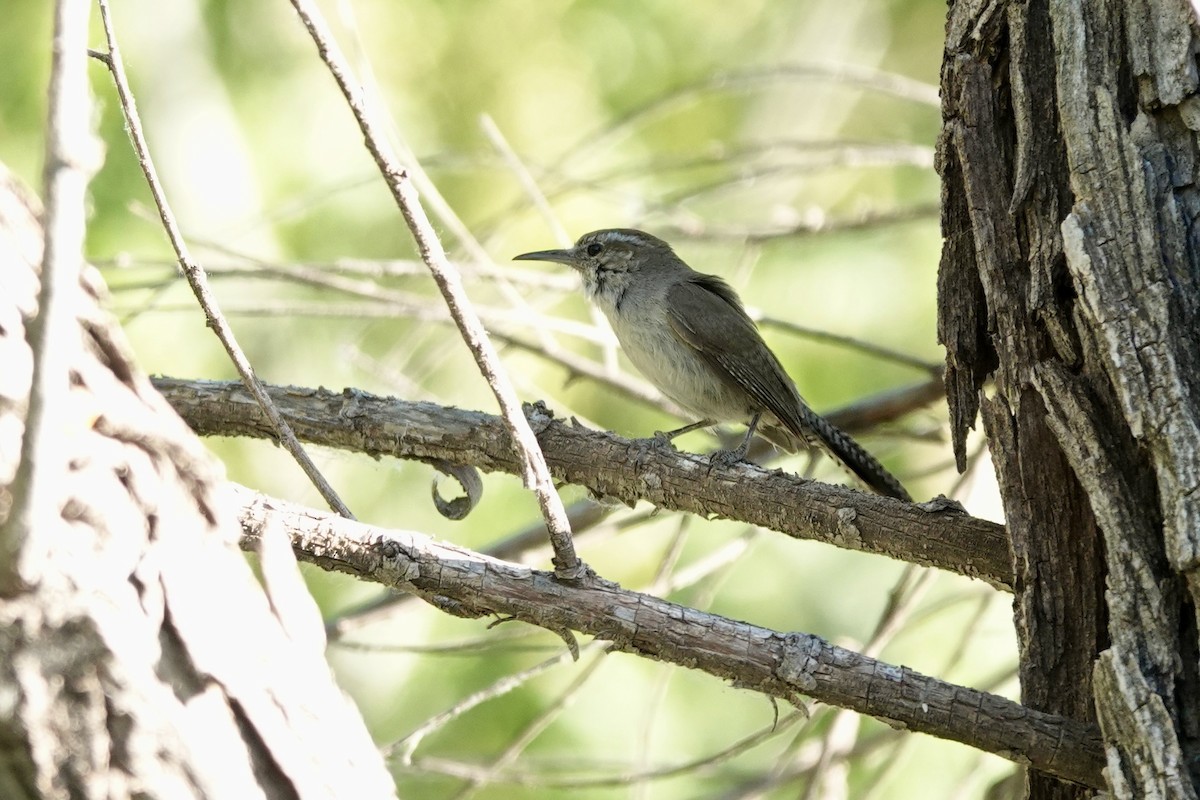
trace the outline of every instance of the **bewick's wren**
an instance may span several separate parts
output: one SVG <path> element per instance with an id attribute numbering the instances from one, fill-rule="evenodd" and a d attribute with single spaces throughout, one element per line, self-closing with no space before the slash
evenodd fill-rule
<path id="1" fill-rule="evenodd" d="M 736 293 L 721 278 L 696 272 L 683 262 L 666 242 L 636 229 L 609 229 L 584 234 L 571 249 L 532 252 L 516 256 L 516 260 L 550 261 L 569 265 L 581 274 L 586 295 L 605 313 L 626 355 L 651 382 L 699 421 L 665 435 L 669 437 L 724 421 L 750 422 L 745 439 L 735 451 L 719 451 L 714 457 L 731 463 L 743 459 L 753 434 L 761 422 L 763 436 L 790 450 L 817 444 L 877 493 L 905 500 L 912 500 L 899 481 L 851 437 L 812 411 L 746 314 Z"/>

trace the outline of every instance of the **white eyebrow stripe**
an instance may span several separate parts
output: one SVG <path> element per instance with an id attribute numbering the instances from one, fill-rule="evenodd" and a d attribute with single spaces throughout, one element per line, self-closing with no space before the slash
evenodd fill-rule
<path id="1" fill-rule="evenodd" d="M 637 244 L 644 241 L 644 238 L 618 231 L 609 231 L 604 234 L 603 239 L 607 241 L 617 241 L 629 244 Z"/>

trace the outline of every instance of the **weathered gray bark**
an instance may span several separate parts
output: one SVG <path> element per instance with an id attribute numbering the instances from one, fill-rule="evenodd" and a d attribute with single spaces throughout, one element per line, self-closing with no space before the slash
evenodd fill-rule
<path id="1" fill-rule="evenodd" d="M 578 585 L 554 580 L 553 574 L 494 559 L 454 545 L 439 543 L 417 533 L 380 529 L 232 487 L 243 528 L 243 546 L 252 547 L 272 525 L 288 532 L 297 555 L 305 561 L 424 597 L 450 613 L 470 618 L 492 615 L 538 625 L 570 639 L 570 631 L 580 631 L 606 641 L 615 649 L 701 670 L 738 686 L 796 703 L 800 696 L 869 714 L 904 729 L 958 741 L 1086 786 L 1100 787 L 1103 762 L 1097 728 L 1058 716 L 1033 712 L 1007 699 L 966 687 L 958 686 L 842 648 L 810 634 L 776 631 L 666 601 L 600 580 Z"/>
<path id="2" fill-rule="evenodd" d="M 85 271 L 69 342 L 65 342 L 71 386 L 68 418 L 51 421 L 65 459 L 54 486 L 59 514 L 52 507 L 33 528 L 11 513 L 33 363 L 26 335 L 29 321 L 37 314 L 41 236 L 32 204 L 0 167 L 0 493 L 0 530 L 18 547 L 0 554 L 4 574 L 11 575 L 0 608 L 0 798 L 392 797 L 395 788 L 356 711 L 333 683 L 323 656 L 320 622 L 308 596 L 289 601 L 289 581 L 303 589 L 287 546 L 271 560 L 271 597 L 264 594 L 236 548 L 237 522 L 218 501 L 220 469 L 132 363 L 116 324 L 98 309 L 98 278 Z"/>
<path id="3" fill-rule="evenodd" d="M 955 4 L 950 11 L 942 84 L 944 127 L 939 149 L 945 241 L 940 278 L 940 335 L 948 350 L 946 380 L 959 458 L 966 430 L 981 410 L 1004 497 L 1015 575 L 1023 693 L 1026 704 L 1086 721 L 1098 719 L 1106 735 L 1110 786 L 1117 797 L 1195 797 L 1200 773 L 1200 670 L 1197 663 L 1197 554 L 1200 544 L 1200 253 L 1193 224 L 1200 211 L 1197 189 L 1197 24 L 1185 1 L 1033 3 Z M 1084 797 L 1088 792 L 1031 774 L 1030 797 Z"/>
<path id="4" fill-rule="evenodd" d="M 951 570 L 1005 589 L 1012 587 L 1001 526 L 939 502 L 920 506 L 748 465 L 710 468 L 707 458 L 660 448 L 556 420 L 545 408 L 533 407 L 529 413 L 555 479 L 588 487 L 594 493 L 632 505 L 644 500 L 660 508 L 746 521 L 799 538 L 815 539 L 851 549 L 884 554 L 904 561 Z M 379 455 L 473 465 L 483 470 L 522 474 L 501 419 L 492 415 L 352 391 L 341 392 L 293 387 L 269 387 L 272 398 L 303 442 Z M 202 435 L 269 437 L 273 435 L 261 410 L 239 383 L 156 378 L 155 385 L 192 429 Z"/>

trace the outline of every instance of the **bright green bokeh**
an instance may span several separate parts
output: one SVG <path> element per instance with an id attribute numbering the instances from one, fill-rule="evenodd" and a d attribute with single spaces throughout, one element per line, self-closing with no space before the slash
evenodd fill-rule
<path id="1" fill-rule="evenodd" d="M 942 49 L 944 2 L 597 2 L 366 0 L 325 6 L 344 49 L 391 114 L 391 134 L 415 153 L 452 210 L 502 269 L 512 254 L 559 244 L 480 120 L 487 115 L 539 185 L 570 237 L 598 227 L 637 226 L 662 234 L 698 269 L 724 274 L 754 309 L 789 322 L 882 344 L 936 363 L 937 180 L 931 157 L 940 119 L 936 106 L 831 78 L 838 65 L 903 75 L 935 93 Z M 252 270 L 302 261 L 327 274 L 333 259 L 413 259 L 414 248 L 344 104 L 287 2 L 114 2 L 121 44 L 160 173 L 196 254 L 214 270 L 217 292 L 260 376 L 272 382 L 366 390 L 492 411 L 495 402 L 453 329 L 443 324 L 363 313 L 370 301 L 255 274 L 222 275 L 221 266 Z M 767 700 L 702 675 L 622 655 L 611 655 L 517 763 L 521 769 L 632 772 L 690 761 L 771 724 Z M 89 251 L 114 289 L 113 303 L 147 371 L 184 377 L 231 378 L 233 372 L 173 270 L 105 70 L 93 64 L 98 126 L 108 157 L 93 185 Z M 856 648 L 870 636 L 903 564 L 761 532 L 727 570 L 669 598 L 776 629 L 809 631 Z M 331 649 L 331 661 L 381 743 L 391 742 L 467 695 L 562 649 L 551 635 L 522 629 L 535 649 L 451 656 Z M 538 520 L 537 506 L 514 477 L 486 475 L 484 504 L 464 523 L 442 520 L 428 500 L 431 471 L 423 465 L 320 451 L 317 460 L 361 519 L 482 548 Z M 1007 601 L 978 584 L 942 574 L 882 658 L 972 686 L 1001 679 L 1015 658 Z M 0 73 L 0 159 L 36 186 L 40 179 L 49 4 L 14 0 L 0 32 L 8 68 Z M 922 378 L 910 368 L 769 329 L 766 335 L 814 407 L 827 409 Z M 564 663 L 507 696 L 481 706 L 426 741 L 417 753 L 487 764 L 575 679 L 582 664 Z M 523 397 L 627 436 L 643 436 L 677 422 L 661 412 L 618 399 L 523 350 L 506 348 L 503 356 Z M 1002 762 L 932 738 L 901 736 L 902 753 L 876 790 L 886 797 L 939 797 L 959 788 L 975 794 L 1009 768 Z M 601 574 L 632 589 L 648 586 L 680 528 L 680 518 L 666 513 L 638 526 L 583 536 L 579 551 Z M 231 477 L 267 492 L 320 506 L 315 494 L 282 452 L 261 442 L 209 441 Z M 409 646 L 507 635 L 519 626 L 457 620 L 411 602 L 393 620 L 354 637 L 385 646 Z M 786 751 L 789 733 L 718 767 L 650 784 L 643 797 L 693 797 L 721 793 L 772 769 Z M 923 497 L 952 489 L 947 443 L 878 435 L 865 441 Z M 737 231 L 908 212 L 906 222 L 748 243 Z M 741 524 L 691 519 L 684 530 L 679 565 L 686 568 L 747 533 Z M 452 255 L 466 262 L 468 290 L 479 305 L 529 317 L 493 282 L 471 276 L 469 255 L 445 220 L 434 219 Z M 316 598 L 328 614 L 374 595 L 378 589 L 305 569 Z M 581 298 L 537 288 L 523 298 L 539 313 L 585 323 L 591 319 Z M 461 783 L 394 767 L 403 796 L 450 797 Z M 852 797 L 871 783 L 892 751 L 886 747 L 851 759 L 845 781 Z M 385 283 L 435 307 L 442 301 L 420 271 Z M 924 435 L 942 428 L 944 408 L 918 412 L 899 429 Z M 557 797 L 565 791 L 499 784 L 478 797 Z M 581 798 L 639 796 L 621 786 L 571 790 Z M 890 735 L 880 723 L 860 718 L 862 742 Z M 596 347 L 560 336 L 562 347 L 595 358 Z M 534 342 L 538 331 L 510 322 L 496 326 Z M 697 434 L 680 444 L 711 449 L 713 438 Z M 583 489 L 564 487 L 567 502 L 583 498 Z M 820 715 L 808 724 L 820 734 L 830 722 Z M 824 464 L 817 477 L 842 480 Z M 797 796 L 795 783 L 772 796 Z"/>

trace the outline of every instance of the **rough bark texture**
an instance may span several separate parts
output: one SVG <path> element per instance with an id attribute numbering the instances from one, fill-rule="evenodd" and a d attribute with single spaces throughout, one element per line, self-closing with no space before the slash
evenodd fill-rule
<path id="1" fill-rule="evenodd" d="M 1200 215 L 1196 21 L 1183 0 L 1130 3 L 1033 1 L 1026 3 L 956 3 L 950 9 L 942 83 L 944 126 L 939 148 L 945 241 L 939 282 L 940 336 L 948 351 L 946 378 L 956 450 L 961 460 L 966 431 L 981 410 L 1004 498 L 1014 567 L 1022 684 L 1025 704 L 1084 720 L 1098 719 L 1106 734 L 1110 786 L 1117 797 L 1194 797 L 1200 769 L 1196 599 L 1200 522 L 1200 261 L 1193 221 Z M 1031 774 L 1031 798 L 1086 796 L 1074 788 Z"/>
<path id="2" fill-rule="evenodd" d="M 0 798 L 21 798 L 392 797 L 395 789 L 356 712 L 333 684 L 323 657 L 316 609 L 284 600 L 288 575 L 298 584 L 296 571 L 271 567 L 277 591 L 268 599 L 234 546 L 236 522 L 218 501 L 219 468 L 133 364 L 115 323 L 98 309 L 99 279 L 86 270 L 70 348 L 71 415 L 57 422 L 59 443 L 69 456 L 57 487 L 61 512 L 42 528 L 14 530 L 21 520 L 8 516 L 34 359 L 24 336 L 36 312 L 41 238 L 31 203 L 0 168 L 0 496 L 0 523 L 23 548 L 6 556 L 9 568 L 19 563 L 22 587 L 0 600 Z"/>
<path id="3" fill-rule="evenodd" d="M 995 695 L 949 683 L 836 646 L 813 635 L 775 631 L 680 605 L 596 579 L 577 586 L 552 579 L 553 574 L 498 560 L 412 532 L 380 529 L 232 487 L 244 533 L 243 546 L 254 547 L 262 532 L 274 526 L 287 531 L 298 557 L 329 570 L 337 570 L 423 596 L 449 612 L 468 617 L 490 615 L 529 622 L 570 637 L 573 629 L 611 642 L 613 648 L 707 672 L 743 687 L 799 704 L 801 695 L 871 715 L 894 726 L 965 743 L 1081 785 L 1100 787 L 1102 759 L 1097 727 L 1059 716 L 1035 712 Z"/>
<path id="4" fill-rule="evenodd" d="M 951 570 L 1003 589 L 1011 587 L 1002 526 L 964 514 L 961 509 L 939 501 L 916 505 L 743 464 L 727 467 L 710 465 L 709 459 L 555 420 L 543 407 L 526 408 L 555 479 L 586 486 L 596 494 L 632 505 L 643 499 L 661 508 L 745 521 L 801 538 L 815 539 L 848 549 L 879 553 L 910 562 Z M 479 412 L 376 396 L 356 390 L 341 392 L 293 387 L 269 387 L 272 398 L 302 441 L 364 453 L 463 464 L 520 475 L 521 465 L 514 455 L 505 428 L 497 417 Z M 195 432 L 205 435 L 269 437 L 273 434 L 260 410 L 239 383 L 158 379 L 154 383 Z"/>

